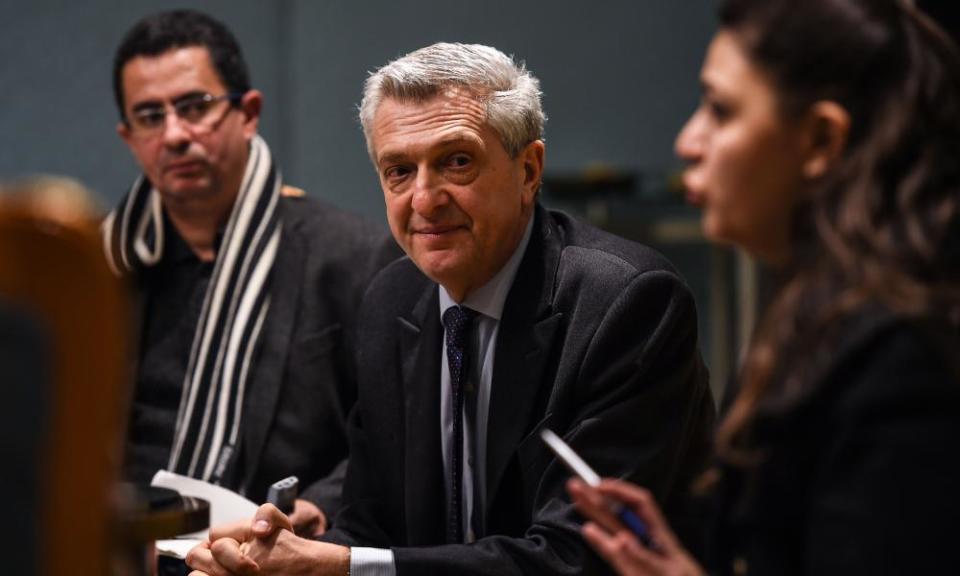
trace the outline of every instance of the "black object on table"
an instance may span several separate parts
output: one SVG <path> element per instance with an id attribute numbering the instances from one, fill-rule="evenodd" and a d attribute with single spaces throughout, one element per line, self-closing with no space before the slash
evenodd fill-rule
<path id="1" fill-rule="evenodd" d="M 184 496 L 171 489 L 131 484 L 120 484 L 118 488 L 118 524 L 117 541 L 119 546 L 117 574 L 155 575 L 157 563 L 155 548 L 155 541 L 203 530 L 209 527 L 210 519 L 209 502 L 200 498 Z"/>

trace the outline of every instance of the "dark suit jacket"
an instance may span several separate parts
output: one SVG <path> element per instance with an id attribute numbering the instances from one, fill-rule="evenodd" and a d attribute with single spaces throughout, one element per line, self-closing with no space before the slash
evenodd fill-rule
<path id="1" fill-rule="evenodd" d="M 282 196 L 278 206 L 283 228 L 271 285 L 271 305 L 259 340 L 252 373 L 244 398 L 239 452 L 224 480 L 224 484 L 258 502 L 264 501 L 269 484 L 293 474 L 300 478 L 303 498 L 316 502 L 332 518 L 338 507 L 347 451 L 346 416 L 356 399 L 356 390 L 352 343 L 361 296 L 371 278 L 388 262 L 402 253 L 387 232 L 364 220 L 313 198 Z"/>
<path id="2" fill-rule="evenodd" d="M 260 341 L 256 369 L 244 400 L 240 485 L 249 497 L 261 502 L 270 484 L 289 475 L 297 475 L 304 489 L 300 496 L 318 504 L 331 519 L 338 509 L 347 452 L 346 417 L 356 398 L 353 341 L 360 301 L 368 282 L 384 265 L 402 254 L 390 235 L 382 229 L 324 202 L 306 197 L 283 197 L 280 204 L 283 229 L 271 289 L 271 307 Z"/>
<path id="3" fill-rule="evenodd" d="M 845 321 L 838 337 L 819 358 L 804 357 L 811 379 L 789 392 L 775 385 L 758 410 L 753 438 L 765 456 L 756 470 L 747 472 L 727 467 L 715 495 L 716 516 L 708 536 L 708 566 L 713 574 L 789 575 L 922 574 L 956 573 L 957 520 L 960 516 L 960 370 L 957 361 L 960 339 L 930 325 L 907 322 L 873 306 L 867 311 Z"/>
<path id="4" fill-rule="evenodd" d="M 537 431 L 547 426 L 560 434 L 602 475 L 625 477 L 649 487 L 669 507 L 703 462 L 714 408 L 697 348 L 695 308 L 687 287 L 667 262 L 654 251 L 537 207 L 533 234 L 507 299 L 497 341 L 487 436 L 485 535 L 471 545 L 444 545 L 445 505 L 440 430 L 440 379 L 441 329 L 437 285 L 423 275 L 408 258 L 394 262 L 375 279 L 362 304 L 358 405 L 350 420 L 351 458 L 344 491 L 344 508 L 327 539 L 344 544 L 393 548 L 399 574 L 578 574 L 598 560 L 586 552 L 575 513 L 564 492 L 568 474 L 541 442 Z"/>

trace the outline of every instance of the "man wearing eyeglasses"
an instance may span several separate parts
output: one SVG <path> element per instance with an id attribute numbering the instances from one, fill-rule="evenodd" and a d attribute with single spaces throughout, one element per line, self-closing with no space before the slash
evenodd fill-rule
<path id="1" fill-rule="evenodd" d="M 336 508 L 347 449 L 343 420 L 356 396 L 349 344 L 360 296 L 372 274 L 399 252 L 386 232 L 282 185 L 280 172 L 265 141 L 256 134 L 264 95 L 252 88 L 240 48 L 226 26 L 204 14 L 187 10 L 161 13 L 141 20 L 127 34 L 114 57 L 114 91 L 121 117 L 117 130 L 144 172 L 103 225 L 107 258 L 116 271 L 132 277 L 140 295 L 142 316 L 139 352 L 125 466 L 128 478 L 147 484 L 158 470 L 165 469 L 232 488 L 262 502 L 271 483 L 295 474 L 305 489 L 293 515 L 302 533 L 320 533 Z"/>

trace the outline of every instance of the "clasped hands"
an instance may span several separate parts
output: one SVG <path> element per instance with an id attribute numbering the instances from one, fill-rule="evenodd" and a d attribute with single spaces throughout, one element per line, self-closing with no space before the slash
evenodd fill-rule
<path id="1" fill-rule="evenodd" d="M 250 576 L 291 575 L 344 576 L 349 573 L 350 549 L 342 546 L 301 538 L 295 535 L 290 519 L 272 504 L 263 504 L 253 519 L 211 528 L 208 540 L 192 549 L 185 560 L 188 566 L 194 570 L 189 576 Z"/>

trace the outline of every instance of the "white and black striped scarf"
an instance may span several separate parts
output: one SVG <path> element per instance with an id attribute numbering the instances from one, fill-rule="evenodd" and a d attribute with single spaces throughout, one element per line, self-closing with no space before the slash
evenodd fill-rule
<path id="1" fill-rule="evenodd" d="M 281 233 L 281 224 L 278 214 L 281 180 L 266 143 L 257 135 L 252 141 L 244 177 L 221 243 L 194 336 L 182 392 L 168 470 L 215 483 L 221 482 L 237 446 L 245 389 L 253 373 L 252 359 L 270 304 L 269 287 Z M 102 231 L 108 261 L 117 274 L 128 274 L 156 264 L 162 259 L 164 247 L 162 212 L 159 194 L 145 177 L 141 175 L 118 206 L 105 220 Z"/>

